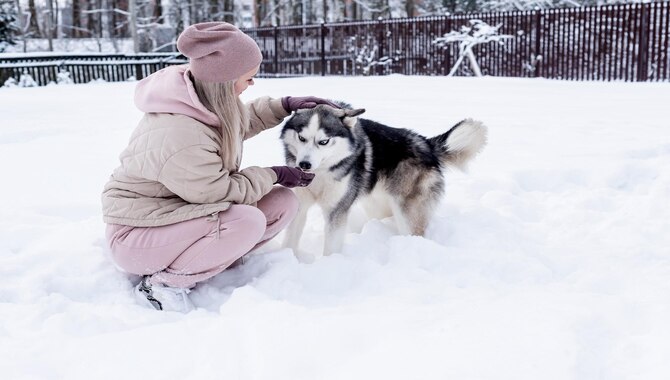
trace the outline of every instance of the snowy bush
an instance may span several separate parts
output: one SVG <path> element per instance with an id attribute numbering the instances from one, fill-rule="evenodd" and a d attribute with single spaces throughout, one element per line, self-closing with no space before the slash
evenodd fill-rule
<path id="1" fill-rule="evenodd" d="M 18 82 L 18 87 L 37 87 L 38 85 L 31 75 L 27 73 L 23 73 L 20 77 L 19 81 Z"/>
<path id="2" fill-rule="evenodd" d="M 377 59 L 378 51 L 378 47 L 374 45 L 371 49 L 369 46 L 364 46 L 355 53 L 354 61 L 358 70 L 359 69 L 365 76 L 370 75 L 372 69 L 377 66 L 387 66 L 391 64 L 393 60 L 385 56 Z"/>
<path id="3" fill-rule="evenodd" d="M 74 83 L 70 76 L 70 73 L 66 70 L 60 70 L 57 74 L 57 84 L 72 84 Z"/>
<path id="4" fill-rule="evenodd" d="M 38 85 L 31 75 L 27 73 L 23 73 L 18 81 L 14 78 L 11 77 L 4 82 L 3 87 L 11 88 L 14 87 L 37 87 Z"/>
<path id="5" fill-rule="evenodd" d="M 11 77 L 4 82 L 3 87 L 9 88 L 18 87 L 18 84 L 15 78 Z"/>
<path id="6" fill-rule="evenodd" d="M 379 48 L 377 42 L 373 37 L 367 36 L 365 41 L 359 45 L 356 43 L 357 37 L 355 36 L 349 39 L 350 47 L 347 49 L 352 56 L 352 60 L 356 71 L 361 73 L 366 76 L 367 76 L 373 73 L 376 66 L 382 66 L 384 73 L 389 73 L 392 63 L 398 61 L 401 53 L 396 51 L 393 57 L 386 56 L 378 57 L 379 53 Z"/>
<path id="7" fill-rule="evenodd" d="M 523 66 L 522 66 L 524 70 L 530 73 L 534 73 L 537 69 L 537 67 L 541 62 L 543 58 L 543 56 L 542 55 L 538 55 L 532 54 L 529 60 L 523 62 Z"/>
<path id="8" fill-rule="evenodd" d="M 37 87 L 38 85 L 30 74 L 26 73 L 22 73 L 18 81 L 16 79 L 12 78 L 7 79 L 2 87 Z"/>

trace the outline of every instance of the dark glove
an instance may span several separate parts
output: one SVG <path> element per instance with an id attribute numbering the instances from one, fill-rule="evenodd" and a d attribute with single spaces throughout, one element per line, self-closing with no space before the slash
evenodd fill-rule
<path id="1" fill-rule="evenodd" d="M 292 188 L 297 186 L 304 187 L 309 185 L 313 179 L 316 174 L 305 172 L 300 169 L 286 166 L 274 166 L 270 168 L 276 173 L 277 177 L 276 183 L 283 186 L 288 188 Z"/>
<path id="2" fill-rule="evenodd" d="M 283 108 L 288 112 L 297 111 L 298 109 L 313 108 L 319 104 L 325 104 L 335 108 L 341 108 L 340 106 L 328 100 L 316 97 L 311 96 L 303 97 L 296 97 L 288 96 L 281 99 Z"/>

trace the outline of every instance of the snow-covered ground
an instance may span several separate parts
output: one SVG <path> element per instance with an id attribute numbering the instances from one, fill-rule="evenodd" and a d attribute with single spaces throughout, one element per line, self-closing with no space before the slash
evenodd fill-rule
<path id="1" fill-rule="evenodd" d="M 343 253 L 301 264 L 276 241 L 242 265 L 199 286 L 191 295 L 199 309 L 187 315 L 152 311 L 137 305 L 130 292 L 136 279 L 118 272 L 106 256 L 99 194 L 140 115 L 132 104 L 133 82 L 0 89 L 0 171 L 2 175 L 0 219 L 0 377 L 4 379 L 462 379 L 669 379 L 670 375 L 670 85 L 666 83 L 585 83 L 527 79 L 415 77 L 392 77 L 261 79 L 243 95 L 246 99 L 263 95 L 315 95 L 346 100 L 367 110 L 366 117 L 434 136 L 466 116 L 480 119 L 490 127 L 489 144 L 466 173 L 448 172 L 448 188 L 425 238 L 394 235 L 390 220 L 364 222 L 361 212 L 354 213 Z M 284 162 L 276 128 L 249 140 L 245 148 L 245 165 L 274 165 Z M 321 242 L 321 217 L 312 211 L 302 247 L 317 253 Z"/>

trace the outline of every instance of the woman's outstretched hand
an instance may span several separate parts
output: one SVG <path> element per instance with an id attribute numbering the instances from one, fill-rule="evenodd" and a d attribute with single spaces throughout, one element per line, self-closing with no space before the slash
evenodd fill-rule
<path id="1" fill-rule="evenodd" d="M 283 186 L 289 188 L 298 187 L 305 187 L 309 185 L 312 181 L 315 175 L 314 173 L 305 172 L 298 168 L 291 167 L 285 166 L 274 166 L 270 168 L 276 173 L 277 177 L 276 183 Z"/>

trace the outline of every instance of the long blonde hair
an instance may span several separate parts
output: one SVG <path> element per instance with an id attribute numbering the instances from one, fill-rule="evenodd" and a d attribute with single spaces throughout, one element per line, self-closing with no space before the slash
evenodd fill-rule
<path id="1" fill-rule="evenodd" d="M 235 93 L 234 86 L 235 81 L 233 80 L 221 83 L 207 82 L 201 81 L 191 76 L 196 93 L 199 99 L 205 107 L 216 115 L 220 121 L 221 143 L 220 153 L 223 163 L 224 168 L 233 171 L 237 171 L 241 160 L 242 148 L 242 140 L 247 131 L 249 123 L 249 115 L 245 106 Z"/>

